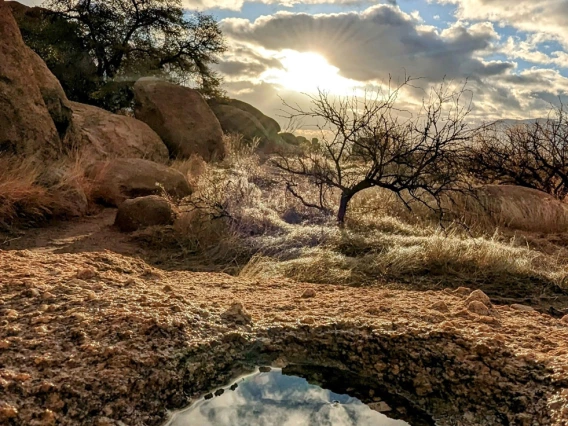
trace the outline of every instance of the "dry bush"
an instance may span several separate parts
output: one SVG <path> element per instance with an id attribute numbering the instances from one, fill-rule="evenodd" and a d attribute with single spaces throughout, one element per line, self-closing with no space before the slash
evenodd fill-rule
<path id="1" fill-rule="evenodd" d="M 185 258 L 185 266 L 194 269 L 223 271 L 255 278 L 285 277 L 308 282 L 358 285 L 380 282 L 431 286 L 441 284 L 452 286 L 471 283 L 481 286 L 504 286 L 512 290 L 524 285 L 534 288 L 562 285 L 568 272 L 560 257 L 550 256 L 528 248 L 525 240 L 511 238 L 494 232 L 496 225 L 492 223 L 475 234 L 458 224 L 441 230 L 438 219 L 426 208 L 409 211 L 396 194 L 384 189 L 373 188 L 358 194 L 351 202 L 351 213 L 343 229 L 338 228 L 334 219 L 306 206 L 286 190 L 285 182 L 278 182 L 278 172 L 268 164 L 258 165 L 256 156 L 250 153 L 232 156 L 222 167 L 208 164 L 197 180 L 192 195 L 179 206 L 180 214 L 174 226 L 162 232 L 160 237 Z M 316 198 L 319 194 L 306 178 L 296 180 L 303 194 Z M 340 197 L 341 193 L 329 193 L 330 197 Z M 264 184 L 269 179 L 277 183 Z"/>
<path id="2" fill-rule="evenodd" d="M 21 225 L 33 225 L 54 217 L 70 217 L 83 215 L 88 212 L 91 190 L 90 183 L 85 179 L 82 162 L 79 156 L 63 159 L 48 165 L 32 160 L 21 159 L 9 157 L 0 157 L 0 225 L 5 227 L 14 223 Z"/>
<path id="3" fill-rule="evenodd" d="M 181 172 L 186 178 L 192 187 L 196 185 L 199 179 L 207 170 L 207 164 L 200 155 L 193 154 L 187 159 L 176 159 L 171 162 L 170 167 Z"/>
<path id="4" fill-rule="evenodd" d="M 566 113 L 566 107 L 561 103 L 559 107 L 552 107 L 547 118 L 530 123 L 511 125 L 498 124 L 488 127 L 477 135 L 466 160 L 465 167 L 476 180 L 485 184 L 500 184 L 517 185 L 535 189 L 545 192 L 559 199 L 564 199 L 568 193 L 568 117 Z"/>

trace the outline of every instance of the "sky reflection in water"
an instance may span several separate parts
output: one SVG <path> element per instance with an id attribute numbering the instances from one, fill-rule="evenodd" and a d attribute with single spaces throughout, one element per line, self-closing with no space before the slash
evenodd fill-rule
<path id="1" fill-rule="evenodd" d="M 345 395 L 340 395 L 310 384 L 303 378 L 283 375 L 281 370 L 273 370 L 268 373 L 258 373 L 238 382 L 239 386 L 235 391 L 226 389 L 223 395 L 207 400 L 200 400 L 189 408 L 176 414 L 168 426 L 292 426 L 403 426 L 409 424 L 403 421 L 391 419 L 380 413 L 372 410 L 358 399 Z M 332 403 L 339 400 L 339 404 Z"/>

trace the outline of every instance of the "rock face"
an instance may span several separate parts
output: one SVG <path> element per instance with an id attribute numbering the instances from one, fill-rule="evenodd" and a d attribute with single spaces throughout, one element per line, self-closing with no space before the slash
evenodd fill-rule
<path id="1" fill-rule="evenodd" d="M 30 48 L 26 47 L 30 60 L 33 71 L 43 99 L 60 137 L 63 139 L 72 121 L 72 110 L 68 99 L 60 83 L 50 70 L 42 59 Z"/>
<path id="2" fill-rule="evenodd" d="M 299 145 L 299 142 L 297 138 L 294 134 L 285 132 L 286 133 L 281 133 L 279 134 L 280 138 L 282 138 L 283 141 L 291 145 Z"/>
<path id="3" fill-rule="evenodd" d="M 77 132 L 75 137 L 77 146 L 86 151 L 85 156 L 96 160 L 112 157 L 133 158 L 141 158 L 157 162 L 165 162 L 168 158 L 168 149 L 157 134 L 145 123 L 130 117 L 114 114 L 102 109 L 89 105 L 71 102 L 73 114 L 73 122 Z"/>
<path id="4" fill-rule="evenodd" d="M 151 226 L 162 225 L 169 225 L 173 223 L 174 219 L 174 213 L 171 204 L 165 199 L 159 196 L 153 195 L 124 201 L 119 207 L 115 221 L 115 225 L 123 232 L 130 232 Z"/>
<path id="5" fill-rule="evenodd" d="M 27 47 L 24 43 L 17 25 L 8 6 L 4 1 L 0 1 L 0 67 L 0 151 L 6 151 L 17 155 L 36 156 L 49 158 L 56 156 L 61 152 L 62 146 L 55 125 L 42 96 L 34 71 L 34 62 Z"/>
<path id="6" fill-rule="evenodd" d="M 178 171 L 164 165 L 141 159 L 115 159 L 94 163 L 87 171 L 87 176 L 94 181 L 94 197 L 98 200 L 109 205 L 118 206 L 127 199 L 157 194 L 164 191 L 172 197 L 181 198 L 191 194 L 191 189 L 184 175 Z"/>
<path id="7" fill-rule="evenodd" d="M 235 99 L 226 99 L 228 100 L 219 101 L 215 100 L 208 102 L 219 119 L 224 130 L 229 133 L 237 131 L 237 130 L 225 130 L 225 124 L 218 113 L 220 106 L 230 107 L 245 113 L 249 120 L 253 117 L 255 125 L 262 129 L 262 133 L 270 138 L 275 138 L 281 130 L 281 128 L 277 121 L 263 114 L 260 110 L 245 102 Z"/>
<path id="8" fill-rule="evenodd" d="M 188 158 L 193 154 L 197 154 L 207 161 L 224 158 L 225 150 L 223 142 L 223 133 L 219 121 L 199 92 L 192 89 L 153 79 L 141 79 L 134 85 L 135 105 L 135 114 L 136 118 L 148 124 L 162 139 L 168 148 L 172 157 Z"/>
<path id="9" fill-rule="evenodd" d="M 238 108 L 251 114 L 260 122 L 269 134 L 269 135 L 274 136 L 278 134 L 281 130 L 281 128 L 277 121 L 272 118 L 267 116 L 259 110 L 251 105 L 245 102 L 235 99 L 230 99 L 228 103 L 231 106 Z"/>
<path id="10" fill-rule="evenodd" d="M 260 140 L 260 146 L 266 145 L 271 138 L 268 132 L 257 118 L 248 112 L 230 105 L 220 104 L 212 104 L 211 106 L 221 125 L 223 130 L 227 134 L 241 134 L 246 140 L 251 141 L 257 138 Z"/>

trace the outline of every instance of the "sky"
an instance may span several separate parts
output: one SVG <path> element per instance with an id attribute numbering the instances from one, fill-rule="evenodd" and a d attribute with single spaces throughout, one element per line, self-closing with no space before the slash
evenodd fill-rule
<path id="1" fill-rule="evenodd" d="M 249 102 L 286 125 L 281 101 L 307 106 L 308 96 L 321 88 L 334 96 L 349 96 L 383 88 L 390 81 L 395 85 L 407 76 L 417 79 L 415 85 L 423 90 L 410 89 L 401 94 L 401 102 L 418 105 L 429 88 L 444 83 L 458 87 L 467 81 L 467 89 L 472 97 L 473 116 L 484 120 L 537 118 L 545 115 L 552 104 L 568 98 L 568 0 L 309 0 L 305 1 L 287 0 L 183 0 L 185 8 L 211 14 L 219 20 L 229 48 L 216 67 L 224 79 L 228 96 Z"/>

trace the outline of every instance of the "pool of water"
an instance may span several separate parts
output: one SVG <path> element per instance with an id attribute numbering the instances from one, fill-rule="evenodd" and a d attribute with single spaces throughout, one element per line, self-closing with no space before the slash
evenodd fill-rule
<path id="1" fill-rule="evenodd" d="M 241 378 L 228 387 L 216 390 L 197 401 L 188 408 L 173 415 L 167 426 L 231 426 L 235 425 L 260 426 L 401 426 L 409 425 L 418 426 L 434 424 L 416 416 L 416 422 L 408 419 L 413 417 L 412 408 L 394 405 L 392 401 L 387 402 L 373 390 L 368 388 L 363 391 L 359 385 L 354 388 L 344 387 L 353 394 L 365 395 L 365 403 L 360 399 L 338 390 L 337 383 L 331 385 L 336 392 L 314 384 L 310 384 L 306 378 L 293 374 L 302 374 L 313 382 L 326 375 L 319 370 L 306 372 L 297 370 L 288 371 L 279 369 L 263 369 L 250 375 Z M 342 381 L 338 375 L 331 378 L 335 382 Z"/>

